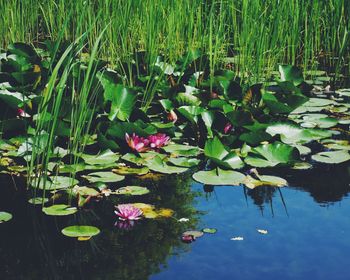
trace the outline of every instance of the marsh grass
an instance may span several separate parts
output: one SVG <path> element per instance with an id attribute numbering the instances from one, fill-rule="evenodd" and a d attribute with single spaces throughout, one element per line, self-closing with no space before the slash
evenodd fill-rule
<path id="1" fill-rule="evenodd" d="M 122 59 L 130 58 L 136 50 L 146 50 L 150 62 L 159 54 L 163 54 L 172 63 L 188 50 L 199 48 L 210 55 L 212 68 L 220 66 L 222 57 L 226 57 L 228 52 L 235 52 L 239 54 L 235 65 L 242 75 L 259 75 L 274 68 L 277 63 L 299 64 L 307 68 L 317 67 L 317 57 L 327 56 L 327 63 L 335 65 L 339 60 L 330 59 L 340 53 L 344 57 L 349 56 L 349 46 L 344 44 L 350 25 L 349 17 L 350 7 L 346 0 L 313 1 L 303 0 L 276 1 L 272 0 L 231 1 L 225 0 L 180 0 L 176 1 L 166 0 L 135 0 L 131 1 L 115 0 L 96 1 L 86 0 L 9 0 L 0 2 L 0 30 L 2 34 L 0 43 L 3 47 L 7 44 L 16 41 L 34 42 L 46 39 L 57 39 L 63 28 L 63 39 L 72 41 L 88 30 L 88 49 L 92 47 L 104 28 L 106 32 L 101 42 L 99 54 L 115 65 L 119 66 Z M 68 23 L 63 27 L 68 16 Z"/>

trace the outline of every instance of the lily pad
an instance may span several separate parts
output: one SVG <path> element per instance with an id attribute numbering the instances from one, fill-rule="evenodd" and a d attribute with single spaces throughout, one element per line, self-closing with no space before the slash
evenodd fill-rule
<path id="1" fill-rule="evenodd" d="M 276 176 L 264 175 L 260 175 L 259 174 L 258 179 L 256 179 L 248 175 L 245 179 L 244 184 L 247 188 L 253 189 L 260 186 L 267 186 L 282 187 L 287 185 L 287 181 L 284 179 Z"/>
<path id="2" fill-rule="evenodd" d="M 166 174 L 182 173 L 188 170 L 188 168 L 173 166 L 167 164 L 161 157 L 157 156 L 149 160 L 147 160 L 146 165 L 150 170 L 161 173 Z"/>
<path id="3" fill-rule="evenodd" d="M 96 172 L 88 174 L 89 175 L 81 176 L 83 177 L 89 181 L 91 183 L 95 183 L 99 182 L 106 183 L 118 182 L 124 180 L 125 178 L 124 176 L 116 174 L 112 172 L 104 171 L 106 172 Z"/>
<path id="4" fill-rule="evenodd" d="M 45 183 L 43 179 L 39 180 L 38 178 L 34 179 L 32 183 L 31 184 L 34 188 L 37 187 L 40 189 L 51 190 L 65 189 L 73 186 L 79 183 L 79 181 L 73 178 L 61 176 L 49 176 L 49 181 L 48 179 Z"/>
<path id="5" fill-rule="evenodd" d="M 200 162 L 201 161 L 195 158 L 179 157 L 177 158 L 169 158 L 168 162 L 169 162 L 176 166 L 185 167 L 191 167 L 198 166 L 198 165 Z"/>
<path id="6" fill-rule="evenodd" d="M 7 212 L 0 212 L 0 223 L 6 222 L 12 219 L 13 216 L 11 216 L 13 215 Z"/>
<path id="7" fill-rule="evenodd" d="M 77 186 L 73 188 L 73 192 L 76 194 L 79 194 L 81 196 L 97 196 L 101 193 L 99 192 L 93 188 L 85 187 L 86 186 L 79 187 L 81 186 Z"/>
<path id="8" fill-rule="evenodd" d="M 37 205 L 41 205 L 46 203 L 50 200 L 48 198 L 36 197 L 34 198 L 32 198 L 27 201 L 31 204 Z"/>
<path id="9" fill-rule="evenodd" d="M 97 227 L 91 226 L 78 225 L 74 226 L 70 226 L 65 228 L 61 231 L 63 235 L 70 237 L 78 238 L 79 241 L 84 241 L 89 239 L 94 236 L 98 235 L 100 232 L 100 231 Z"/>
<path id="10" fill-rule="evenodd" d="M 142 195 L 147 194 L 150 192 L 148 188 L 139 186 L 127 186 L 118 189 L 114 192 L 115 194 L 126 195 Z"/>
<path id="11" fill-rule="evenodd" d="M 117 166 L 119 167 L 112 170 L 112 171 L 120 175 L 144 175 L 148 173 L 149 172 L 149 168 L 148 167 L 134 168 L 126 166 Z"/>
<path id="12" fill-rule="evenodd" d="M 350 155 L 348 151 L 347 151 L 339 150 L 341 151 L 336 151 L 322 152 L 312 155 L 312 159 L 318 162 L 332 164 L 337 164 L 345 162 L 349 160 L 350 160 Z"/>
<path id="13" fill-rule="evenodd" d="M 200 171 L 193 174 L 193 179 L 203 184 L 210 185 L 239 185 L 244 182 L 245 176 L 245 175 L 239 172 L 235 171 L 227 170 L 223 170 L 219 168 L 218 168 L 208 171 Z"/>
<path id="14" fill-rule="evenodd" d="M 256 167 L 273 167 L 279 165 L 285 165 L 292 164 L 299 159 L 299 152 L 296 148 L 279 142 L 276 142 L 272 144 L 265 144 L 252 149 L 248 156 L 245 158 L 245 162 L 250 165 Z"/>
<path id="15" fill-rule="evenodd" d="M 183 156 L 185 157 L 190 156 L 196 156 L 202 151 L 197 147 L 188 145 L 180 144 L 171 144 L 162 148 L 165 152 L 172 154 L 174 156 Z"/>
<path id="16" fill-rule="evenodd" d="M 62 204 L 57 204 L 49 207 L 45 207 L 41 210 L 47 215 L 56 216 L 64 216 L 73 214 L 77 212 L 79 210 L 75 207 L 71 207 L 70 205 Z"/>
<path id="17" fill-rule="evenodd" d="M 215 163 L 220 166 L 225 168 L 236 169 L 242 168 L 244 165 L 243 161 L 240 158 L 236 153 L 227 151 L 225 147 L 217 137 L 213 138 L 215 139 L 210 139 L 206 142 L 204 151 L 205 155 Z"/>
<path id="18" fill-rule="evenodd" d="M 120 156 L 120 155 L 114 153 L 110 150 L 106 150 L 100 154 L 96 155 L 82 154 L 81 157 L 87 164 L 92 165 L 103 165 L 110 164 L 114 163 L 119 160 Z"/>
<path id="19" fill-rule="evenodd" d="M 211 234 L 215 234 L 217 231 L 217 229 L 213 228 L 206 228 L 202 229 L 202 232 Z"/>
<path id="20" fill-rule="evenodd" d="M 299 128 L 298 126 L 286 123 L 278 123 L 268 127 L 266 130 L 267 133 L 273 136 L 279 134 L 282 142 L 289 144 L 304 144 L 312 141 L 330 137 L 333 133 L 331 131 L 318 129 L 309 129 Z"/>
<path id="21" fill-rule="evenodd" d="M 340 140 L 330 139 L 326 139 L 322 141 L 321 140 L 321 144 L 328 148 L 328 149 L 339 150 L 349 150 L 350 152 L 350 142 L 346 140 Z"/>

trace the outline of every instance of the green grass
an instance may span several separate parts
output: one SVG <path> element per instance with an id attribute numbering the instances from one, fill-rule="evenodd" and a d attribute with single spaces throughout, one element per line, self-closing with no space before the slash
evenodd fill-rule
<path id="1" fill-rule="evenodd" d="M 330 53 L 336 55 L 340 54 L 346 58 L 349 54 L 349 44 L 343 45 L 350 28 L 350 6 L 346 0 L 313 1 L 303 0 L 282 0 L 277 4 L 275 0 L 216 0 L 174 0 L 106 0 L 102 1 L 82 0 L 9 0 L 0 2 L 0 10 L 4 12 L 0 16 L 0 28 L 1 34 L 0 45 L 4 47 L 14 41 L 35 42 L 47 39 L 57 39 L 63 28 L 63 38 L 71 42 L 89 29 L 88 38 L 90 49 L 104 28 L 107 28 L 98 53 L 115 65 L 120 65 L 120 61 L 131 56 L 135 50 L 147 50 L 149 60 L 153 60 L 161 52 L 171 63 L 189 49 L 200 48 L 209 54 L 211 68 L 221 65 L 221 58 L 226 56 L 229 50 L 240 53 L 235 68 L 240 70 L 241 75 L 256 76 L 274 68 L 277 63 L 300 64 L 308 68 L 317 67 L 317 58 L 323 56 L 328 64 L 335 65 L 339 62 L 331 59 Z M 65 28 L 65 20 L 69 20 Z"/>

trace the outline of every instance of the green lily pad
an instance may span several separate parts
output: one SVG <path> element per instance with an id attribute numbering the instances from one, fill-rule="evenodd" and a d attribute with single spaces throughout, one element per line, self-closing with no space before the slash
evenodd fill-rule
<path id="1" fill-rule="evenodd" d="M 180 144 L 171 144 L 162 148 L 165 152 L 169 153 L 175 156 L 186 156 L 184 157 L 191 156 L 196 156 L 202 151 L 197 147 L 188 145 Z"/>
<path id="2" fill-rule="evenodd" d="M 48 179 L 45 183 L 43 179 L 39 180 L 38 178 L 34 179 L 31 184 L 34 188 L 38 187 L 39 189 L 52 190 L 65 189 L 73 186 L 79 183 L 79 181 L 73 178 L 61 176 L 49 176 L 49 181 Z"/>
<path id="3" fill-rule="evenodd" d="M 338 120 L 334 118 L 328 117 L 322 117 L 318 116 L 321 114 L 306 114 L 302 116 L 303 121 L 302 126 L 305 127 L 305 123 L 311 123 L 320 128 L 328 128 L 336 126 L 338 124 Z"/>
<path id="4" fill-rule="evenodd" d="M 98 235 L 100 232 L 100 230 L 96 227 L 92 226 L 77 225 L 73 226 L 70 226 L 65 228 L 61 231 L 63 235 L 70 237 L 78 238 L 79 241 L 82 241 L 87 240 L 94 236 Z"/>
<path id="5" fill-rule="evenodd" d="M 193 179 L 203 184 L 210 185 L 240 185 L 244 180 L 245 179 L 245 175 L 239 172 L 230 170 L 223 170 L 219 168 L 218 168 L 208 171 L 200 171 L 193 174 Z"/>
<path id="6" fill-rule="evenodd" d="M 217 229 L 213 228 L 206 228 L 202 229 L 202 232 L 211 234 L 215 234 L 217 231 Z"/>
<path id="7" fill-rule="evenodd" d="M 11 216 L 13 215 L 7 212 L 0 212 L 0 223 L 6 222 L 12 219 L 13 216 Z"/>
<path id="8" fill-rule="evenodd" d="M 104 171 L 106 172 L 100 171 L 102 172 L 97 172 L 91 173 L 87 175 L 81 176 L 86 179 L 91 183 L 95 183 L 99 182 L 106 183 L 118 182 L 124 180 L 125 178 L 125 176 L 119 175 L 112 172 Z"/>
<path id="9" fill-rule="evenodd" d="M 123 156 L 122 155 L 122 159 L 128 162 L 138 165 L 144 165 L 146 162 L 147 161 L 143 158 L 131 153 L 128 153 Z"/>
<path id="10" fill-rule="evenodd" d="M 307 162 L 298 162 L 294 164 L 291 168 L 297 170 L 304 170 L 311 169 L 313 167 L 312 164 L 311 164 Z"/>
<path id="11" fill-rule="evenodd" d="M 331 131 L 318 129 L 306 129 L 300 128 L 295 125 L 290 124 L 286 123 L 276 123 L 276 124 L 269 126 L 266 130 L 267 133 L 273 136 L 279 134 L 282 142 L 289 144 L 298 144 L 296 143 L 302 144 L 321 139 L 330 137 L 333 133 Z"/>
<path id="12" fill-rule="evenodd" d="M 312 155 L 312 159 L 318 162 L 332 164 L 337 164 L 345 162 L 349 160 L 350 160 L 350 155 L 348 151 L 345 151 L 341 150 L 339 151 L 321 152 L 314 155 Z"/>
<path id="13" fill-rule="evenodd" d="M 114 163 L 119 160 L 120 156 L 120 155 L 114 153 L 110 150 L 106 150 L 100 154 L 96 155 L 82 154 L 81 157 L 87 164 L 92 165 L 103 165 L 110 164 Z"/>
<path id="14" fill-rule="evenodd" d="M 259 174 L 258 179 L 256 179 L 248 175 L 245 179 L 244 184 L 247 188 L 253 189 L 260 186 L 265 186 L 282 187 L 287 185 L 287 181 L 284 179 L 276 176 L 264 175 L 260 175 Z"/>
<path id="15" fill-rule="evenodd" d="M 241 159 L 236 153 L 227 151 L 225 147 L 217 137 L 213 138 L 215 139 L 210 139 L 206 141 L 204 152 L 206 157 L 210 159 L 215 163 L 220 166 L 225 168 L 236 169 L 242 168 L 244 165 L 243 161 Z"/>
<path id="16" fill-rule="evenodd" d="M 84 187 L 86 186 L 81 187 L 77 186 L 74 189 L 73 187 L 73 192 L 76 194 L 78 194 L 82 196 L 98 196 L 100 193 L 96 190 L 94 188 Z"/>
<path id="17" fill-rule="evenodd" d="M 339 150 L 349 150 L 350 152 L 350 141 L 344 140 L 326 139 L 322 141 L 321 140 L 321 144 L 328 148 L 328 149 Z"/>
<path id="18" fill-rule="evenodd" d="M 169 158 L 168 162 L 169 162 L 176 166 L 185 167 L 191 167 L 198 166 L 198 165 L 200 162 L 201 161 L 195 158 L 179 157 L 177 158 Z"/>
<path id="19" fill-rule="evenodd" d="M 279 165 L 285 165 L 293 163 L 299 159 L 299 152 L 296 148 L 279 142 L 276 142 L 272 144 L 265 144 L 252 149 L 251 151 L 245 159 L 245 162 L 250 165 L 256 167 L 273 167 Z"/>
<path id="20" fill-rule="evenodd" d="M 150 191 L 146 187 L 136 186 L 127 186 L 118 189 L 114 192 L 115 194 L 128 195 L 144 195 L 149 193 Z"/>
<path id="21" fill-rule="evenodd" d="M 47 207 L 45 207 L 41 210 L 47 215 L 56 216 L 64 216 L 73 214 L 77 212 L 79 210 L 75 207 L 71 207 L 70 205 L 61 204 L 57 204 Z"/>
<path id="22" fill-rule="evenodd" d="M 160 156 L 157 156 L 153 158 L 148 160 L 147 160 L 145 165 L 151 170 L 157 172 L 165 174 L 167 174 L 182 173 L 188 170 L 188 168 L 173 166 L 167 164 Z"/>
<path id="23" fill-rule="evenodd" d="M 49 199 L 44 197 L 45 198 L 39 197 L 34 197 L 36 198 L 32 198 L 27 201 L 31 204 L 37 205 L 41 205 L 46 203 L 50 200 Z"/>
<path id="24" fill-rule="evenodd" d="M 120 175 L 144 175 L 148 173 L 149 172 L 149 168 L 148 167 L 134 168 L 126 166 L 117 166 L 119 167 L 112 170 L 112 171 Z"/>

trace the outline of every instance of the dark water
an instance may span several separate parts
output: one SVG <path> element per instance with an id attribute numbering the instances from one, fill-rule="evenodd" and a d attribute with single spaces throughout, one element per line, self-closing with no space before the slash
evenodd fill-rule
<path id="1" fill-rule="evenodd" d="M 174 209 L 176 214 L 174 218 L 154 220 L 141 220 L 127 230 L 114 226 L 116 218 L 113 212 L 113 205 L 118 203 L 115 198 L 94 203 L 90 208 L 79 212 L 73 216 L 55 218 L 41 215 L 40 210 L 26 203 L 26 197 L 20 192 L 13 191 L 14 186 L 8 178 L 3 178 L 1 183 L 0 210 L 11 212 L 14 217 L 12 221 L 0 225 L 0 279 L 269 279 L 349 279 L 348 268 L 350 261 L 350 202 L 348 196 L 350 189 L 350 169 L 347 164 L 336 168 L 298 172 L 291 174 L 274 174 L 284 177 L 289 181 L 290 187 L 278 189 L 269 187 L 261 187 L 254 190 L 249 190 L 242 187 L 216 187 L 212 189 L 193 182 L 189 177 L 169 177 L 161 179 L 158 183 L 146 182 L 153 192 L 141 198 L 130 197 L 127 201 L 147 202 Z M 99 226 L 101 234 L 86 242 L 77 241 L 63 236 L 60 232 L 66 225 L 83 224 Z M 200 229 L 209 227 L 218 229 L 217 234 L 207 234 L 190 244 L 183 244 L 180 239 L 181 233 L 188 229 Z M 179 223 L 176 219 L 184 217 L 191 220 L 187 223 Z M 231 237 L 243 236 L 244 241 L 232 241 Z M 265 235 L 258 233 L 256 229 L 263 229 L 269 232 Z"/>

